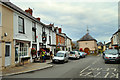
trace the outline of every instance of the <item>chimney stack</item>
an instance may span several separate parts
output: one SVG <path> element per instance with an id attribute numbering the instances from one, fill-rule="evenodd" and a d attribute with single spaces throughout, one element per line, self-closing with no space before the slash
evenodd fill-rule
<path id="1" fill-rule="evenodd" d="M 54 26 L 54 22 L 53 24 L 50 23 L 49 25 L 53 27 Z"/>
<path id="2" fill-rule="evenodd" d="M 38 17 L 39 18 L 35 18 L 40 21 L 40 18 Z"/>
<path id="3" fill-rule="evenodd" d="M 30 9 L 25 10 L 25 12 L 29 13 L 31 16 L 33 12 L 33 10 L 29 8 Z"/>
<path id="4" fill-rule="evenodd" d="M 62 31 L 62 29 L 61 28 L 58 29 L 59 33 L 60 35 Z"/>

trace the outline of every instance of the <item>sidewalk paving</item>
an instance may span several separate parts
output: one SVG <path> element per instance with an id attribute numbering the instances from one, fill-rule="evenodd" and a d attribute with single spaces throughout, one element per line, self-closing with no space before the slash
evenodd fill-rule
<path id="1" fill-rule="evenodd" d="M 49 68 L 54 66 L 48 63 L 51 63 L 51 60 L 47 60 L 45 63 L 41 63 L 37 62 L 38 63 L 32 63 L 21 66 L 12 68 L 5 69 L 2 71 L 2 75 L 0 75 L 1 76 L 7 76 L 20 74 L 25 73 L 31 72 L 44 69 Z"/>

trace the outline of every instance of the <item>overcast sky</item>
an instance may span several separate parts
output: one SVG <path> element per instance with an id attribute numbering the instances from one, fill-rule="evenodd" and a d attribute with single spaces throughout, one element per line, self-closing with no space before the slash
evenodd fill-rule
<path id="1" fill-rule="evenodd" d="M 108 42 L 112 36 L 112 34 L 116 32 L 118 28 L 118 0 L 102 0 L 101 2 L 97 0 L 84 0 L 84 2 L 81 0 L 65 0 L 67 1 L 61 0 L 41 0 L 9 0 L 13 3 L 19 7 L 24 10 L 29 8 L 33 9 L 33 16 L 36 17 L 40 17 L 42 22 L 46 24 L 53 23 L 56 25 L 54 26 L 62 27 L 62 32 L 66 33 L 73 41 L 75 41 L 79 40 L 82 36 L 86 34 L 87 27 L 88 25 L 90 35 L 95 38 L 99 43 L 99 41 L 104 42 L 104 41 Z"/>

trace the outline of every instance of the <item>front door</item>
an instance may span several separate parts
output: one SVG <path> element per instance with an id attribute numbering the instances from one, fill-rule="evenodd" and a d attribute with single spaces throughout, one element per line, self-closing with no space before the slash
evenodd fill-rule
<path id="1" fill-rule="evenodd" d="M 85 53 L 90 54 L 89 51 L 90 51 L 89 48 L 85 48 L 84 51 Z"/>
<path id="2" fill-rule="evenodd" d="M 9 43 L 5 43 L 5 66 L 9 66 L 11 63 L 11 44 Z"/>

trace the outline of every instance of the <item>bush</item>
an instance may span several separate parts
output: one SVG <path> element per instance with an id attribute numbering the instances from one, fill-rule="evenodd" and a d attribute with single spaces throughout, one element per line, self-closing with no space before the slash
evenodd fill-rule
<path id="1" fill-rule="evenodd" d="M 34 55 L 36 55 L 37 54 L 37 50 L 36 52 L 35 48 L 32 48 L 31 50 L 31 54 Z"/>

